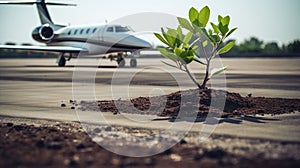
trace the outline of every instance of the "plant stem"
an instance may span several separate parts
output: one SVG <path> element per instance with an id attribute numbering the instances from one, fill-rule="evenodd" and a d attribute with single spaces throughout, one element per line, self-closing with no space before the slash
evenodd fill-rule
<path id="1" fill-rule="evenodd" d="M 218 43 L 214 48 L 212 52 L 212 55 L 207 59 L 206 70 L 205 76 L 203 82 L 201 86 L 201 88 L 205 89 L 206 87 L 207 82 L 211 79 L 208 78 L 209 74 L 210 62 L 212 59 L 213 58 L 216 56 L 217 52 L 217 50 L 222 41 L 224 39 L 222 38 L 221 42 Z"/>
<path id="2" fill-rule="evenodd" d="M 211 60 L 207 61 L 206 67 L 206 71 L 204 79 L 202 85 L 200 86 L 202 89 L 206 89 L 206 84 L 209 79 L 208 77 L 209 75 L 210 61 Z"/>
<path id="3" fill-rule="evenodd" d="M 188 75 L 192 81 L 193 81 L 195 85 L 198 85 L 196 86 L 200 89 L 202 89 L 202 88 L 198 82 L 196 80 L 191 74 L 186 64 L 183 65 Z"/>

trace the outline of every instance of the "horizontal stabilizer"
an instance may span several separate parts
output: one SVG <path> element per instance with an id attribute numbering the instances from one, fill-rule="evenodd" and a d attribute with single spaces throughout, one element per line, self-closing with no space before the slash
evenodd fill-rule
<path id="1" fill-rule="evenodd" d="M 41 1 L 39 0 L 35 1 L 0 1 L 0 4 L 6 4 L 10 5 L 8 4 L 15 5 L 31 5 L 41 3 Z M 49 2 L 45 2 L 46 5 L 50 5 L 61 6 L 76 6 L 76 4 L 63 3 Z"/>

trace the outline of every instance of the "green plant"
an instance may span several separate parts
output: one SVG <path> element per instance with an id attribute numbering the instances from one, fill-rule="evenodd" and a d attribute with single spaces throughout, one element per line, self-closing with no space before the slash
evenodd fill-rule
<path id="1" fill-rule="evenodd" d="M 162 42 L 168 46 L 166 47 L 159 47 L 158 49 L 163 56 L 173 61 L 175 65 L 170 64 L 166 62 L 162 61 L 165 64 L 181 70 L 187 73 L 191 79 L 200 89 L 206 89 L 206 84 L 212 77 L 221 73 L 227 69 L 227 67 L 222 67 L 224 68 L 210 70 L 210 64 L 212 59 L 219 54 L 223 54 L 229 51 L 234 45 L 236 41 L 232 41 L 225 45 L 226 46 L 221 47 L 225 39 L 233 33 L 237 28 L 229 29 L 230 17 L 228 16 L 223 17 L 219 15 L 217 24 L 211 23 L 212 29 L 207 29 L 206 27 L 210 17 L 210 10 L 208 6 L 206 6 L 199 11 L 197 11 L 193 6 L 189 11 L 189 20 L 184 18 L 178 17 L 179 27 L 178 25 L 177 29 L 167 28 L 167 32 L 161 27 L 161 34 L 157 33 L 154 33 L 157 38 Z M 205 66 L 206 66 L 205 76 L 201 84 L 193 77 L 187 65 L 194 61 Z M 185 34 L 183 34 L 183 29 L 189 31 Z M 200 60 L 202 54 L 205 61 Z"/>

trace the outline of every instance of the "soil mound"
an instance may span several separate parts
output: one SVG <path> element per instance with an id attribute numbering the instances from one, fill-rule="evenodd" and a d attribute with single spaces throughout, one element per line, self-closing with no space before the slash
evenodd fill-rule
<path id="1" fill-rule="evenodd" d="M 101 112 L 126 113 L 151 114 L 154 115 L 175 117 L 179 115 L 184 116 L 190 116 L 205 117 L 209 112 L 214 115 L 225 117 L 256 114 L 276 114 L 291 113 L 300 109 L 300 99 L 267 98 L 263 97 L 242 97 L 240 94 L 219 90 L 204 89 L 206 90 L 191 89 L 193 90 L 180 91 L 167 95 L 152 97 L 140 97 L 128 100 L 118 100 L 98 101 L 97 105 Z"/>

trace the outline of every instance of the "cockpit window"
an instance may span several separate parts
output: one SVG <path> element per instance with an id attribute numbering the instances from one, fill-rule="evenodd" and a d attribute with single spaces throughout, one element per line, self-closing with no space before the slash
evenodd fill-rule
<path id="1" fill-rule="evenodd" d="M 107 32 L 113 32 L 113 27 L 108 27 L 107 30 Z"/>
<path id="2" fill-rule="evenodd" d="M 129 27 L 127 26 L 126 26 L 116 26 L 115 28 L 117 33 L 118 32 L 128 32 L 133 30 Z"/>

